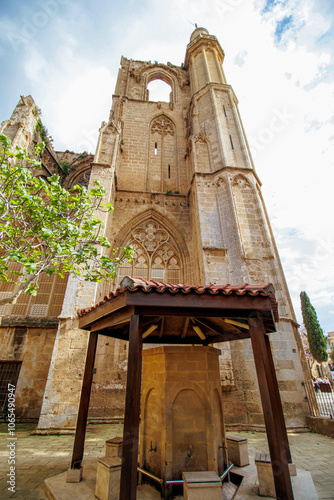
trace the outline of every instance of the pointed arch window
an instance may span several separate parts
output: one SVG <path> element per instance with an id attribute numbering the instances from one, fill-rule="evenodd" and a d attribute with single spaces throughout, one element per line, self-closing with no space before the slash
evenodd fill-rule
<path id="1" fill-rule="evenodd" d="M 156 222 L 151 220 L 137 226 L 130 234 L 126 240 L 125 246 L 130 244 L 134 250 L 133 258 L 131 262 L 125 262 L 123 266 L 119 269 L 119 275 L 117 281 L 117 287 L 125 275 L 130 275 L 135 278 L 152 279 L 158 281 L 173 283 L 180 283 L 182 279 L 181 259 L 175 242 L 168 232 Z"/>
<path id="2" fill-rule="evenodd" d="M 166 192 L 168 189 L 174 191 L 179 189 L 178 161 L 176 139 L 176 127 L 172 120 L 163 114 L 154 118 L 150 126 L 150 141 L 147 174 L 147 187 L 148 191 L 157 192 Z"/>
<path id="3" fill-rule="evenodd" d="M 159 78 L 157 78 L 150 81 L 147 86 L 147 100 L 155 102 L 171 102 L 172 93 L 172 89 L 170 84 L 164 81 Z"/>

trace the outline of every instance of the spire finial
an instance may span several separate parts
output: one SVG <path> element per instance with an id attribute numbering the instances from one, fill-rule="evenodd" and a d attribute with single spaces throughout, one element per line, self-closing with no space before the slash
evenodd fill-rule
<path id="1" fill-rule="evenodd" d="M 191 21 L 187 20 L 190 24 L 196 28 L 198 27 L 197 23 L 192 23 Z"/>

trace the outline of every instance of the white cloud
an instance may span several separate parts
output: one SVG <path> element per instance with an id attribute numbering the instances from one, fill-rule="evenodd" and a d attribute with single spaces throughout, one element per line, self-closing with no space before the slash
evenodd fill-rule
<path id="1" fill-rule="evenodd" d="M 48 79 L 47 78 L 47 73 L 49 72 L 50 68 L 47 63 L 46 59 L 39 53 L 35 49 L 30 53 L 30 57 L 25 62 L 25 71 L 27 79 L 32 83 L 40 85 L 46 84 Z"/>
<path id="2" fill-rule="evenodd" d="M 36 48 L 30 50 L 24 66 L 27 79 L 29 80 L 33 97 L 38 96 L 37 104 L 41 107 L 43 114 L 42 118 L 54 140 L 55 149 L 67 149 L 81 151 L 95 152 L 98 130 L 102 121 L 108 119 L 112 93 L 115 85 L 115 75 L 112 74 L 111 69 L 86 58 L 84 54 L 78 54 L 75 49 L 77 41 L 67 33 L 63 33 L 61 37 L 62 42 L 54 53 L 51 61 L 40 54 Z"/>
<path id="3" fill-rule="evenodd" d="M 71 81 L 57 103 L 54 112 L 53 119 L 57 132 L 59 140 L 64 144 L 71 145 L 74 150 L 78 151 L 85 150 L 95 153 L 95 149 L 97 141 L 98 131 L 102 121 L 108 119 L 111 102 L 112 89 L 115 87 L 115 79 L 108 68 L 102 67 L 91 67 L 86 69 L 79 75 Z"/>

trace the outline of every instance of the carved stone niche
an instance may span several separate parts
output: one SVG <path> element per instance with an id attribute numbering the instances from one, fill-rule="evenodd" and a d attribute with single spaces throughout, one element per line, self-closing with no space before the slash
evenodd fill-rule
<path id="1" fill-rule="evenodd" d="M 141 405 L 141 427 L 140 462 L 141 466 L 163 480 L 180 479 L 183 471 L 215 471 L 220 475 L 224 469 L 225 438 L 219 366 L 218 358 L 221 350 L 212 347 L 196 346 L 174 346 L 170 345 L 143 350 L 143 379 Z"/>

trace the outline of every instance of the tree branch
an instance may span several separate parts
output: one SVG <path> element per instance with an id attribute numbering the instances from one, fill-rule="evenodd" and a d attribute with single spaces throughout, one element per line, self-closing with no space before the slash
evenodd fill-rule
<path id="1" fill-rule="evenodd" d="M 30 284 L 36 277 L 36 275 L 32 275 L 23 283 L 22 283 L 16 293 L 10 297 L 0 299 L 0 305 L 11 304 L 15 303 L 18 297 L 27 289 Z"/>

